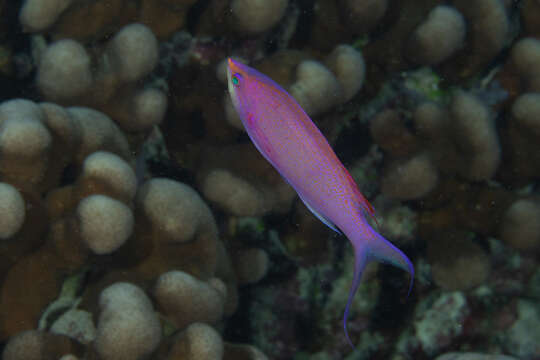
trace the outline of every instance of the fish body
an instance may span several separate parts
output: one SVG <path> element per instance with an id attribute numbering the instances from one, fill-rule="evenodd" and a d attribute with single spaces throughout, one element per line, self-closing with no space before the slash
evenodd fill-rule
<path id="1" fill-rule="evenodd" d="M 232 102 L 251 140 L 260 152 L 295 190 L 306 206 L 323 222 L 337 232 L 343 232 L 352 243 L 355 253 L 355 272 L 344 315 L 343 324 L 348 342 L 353 346 L 348 334 L 346 323 L 350 306 L 361 279 L 362 272 L 367 262 L 374 259 L 392 264 L 409 272 L 411 279 L 409 290 L 411 289 L 414 270 L 411 262 L 403 253 L 380 235 L 370 225 L 366 217 L 374 215 L 374 210 L 359 190 L 356 184 L 333 150 L 324 136 L 292 96 L 271 79 L 251 67 L 230 59 L 228 59 L 228 87 Z"/>

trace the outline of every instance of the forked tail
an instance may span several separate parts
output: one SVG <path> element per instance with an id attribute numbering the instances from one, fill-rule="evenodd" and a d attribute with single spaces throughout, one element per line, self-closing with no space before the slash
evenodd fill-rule
<path id="1" fill-rule="evenodd" d="M 411 262 L 404 253 L 379 234 L 365 222 L 365 231 L 358 231 L 353 234 L 348 234 L 349 239 L 353 245 L 355 258 L 353 279 L 346 306 L 343 319 L 343 326 L 347 340 L 353 349 L 355 348 L 349 336 L 347 328 L 347 319 L 354 296 L 359 286 L 364 268 L 369 261 L 375 260 L 390 264 L 408 272 L 410 276 L 410 282 L 407 297 L 409 296 L 412 289 L 414 277 L 414 268 Z"/>

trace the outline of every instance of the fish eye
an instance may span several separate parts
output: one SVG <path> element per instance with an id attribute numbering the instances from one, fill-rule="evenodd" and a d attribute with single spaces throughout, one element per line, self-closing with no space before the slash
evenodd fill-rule
<path id="1" fill-rule="evenodd" d="M 239 86 L 241 77 L 241 75 L 237 73 L 232 76 L 231 80 L 234 86 Z"/>

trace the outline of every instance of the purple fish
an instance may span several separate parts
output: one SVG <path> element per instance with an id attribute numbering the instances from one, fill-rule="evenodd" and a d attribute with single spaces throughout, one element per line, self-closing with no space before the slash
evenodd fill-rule
<path id="1" fill-rule="evenodd" d="M 361 279 L 362 272 L 367 262 L 374 260 L 389 263 L 406 271 L 410 274 L 409 294 L 413 286 L 414 270 L 412 263 L 400 250 L 385 239 L 371 227 L 367 220 L 367 216 L 374 217 L 374 210 L 359 190 L 355 182 L 338 158 L 321 132 L 294 99 L 274 81 L 252 68 L 228 58 L 228 89 L 234 106 L 251 140 L 260 152 L 296 191 L 300 198 L 313 214 L 329 227 L 339 233 L 343 232 L 353 245 L 355 258 L 353 280 L 343 318 L 343 325 L 348 342 L 354 348 L 347 331 L 347 319 L 350 307 Z"/>

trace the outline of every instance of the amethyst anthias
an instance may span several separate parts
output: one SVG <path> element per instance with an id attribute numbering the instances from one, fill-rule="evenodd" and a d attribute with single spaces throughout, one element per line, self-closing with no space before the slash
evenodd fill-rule
<path id="1" fill-rule="evenodd" d="M 350 307 L 361 279 L 362 272 L 367 262 L 374 260 L 389 263 L 406 271 L 410 274 L 409 294 L 413 285 L 414 271 L 412 263 L 402 252 L 373 229 L 368 222 L 367 217 L 374 217 L 374 211 L 332 149 L 324 136 L 304 111 L 290 95 L 274 81 L 252 68 L 228 58 L 228 89 L 234 106 L 251 140 L 260 152 L 296 191 L 301 199 L 314 215 L 332 229 L 339 233 L 344 233 L 353 245 L 355 260 L 353 280 L 344 314 L 343 325 L 348 342 L 354 347 L 349 337 L 347 329 L 347 319 Z"/>

